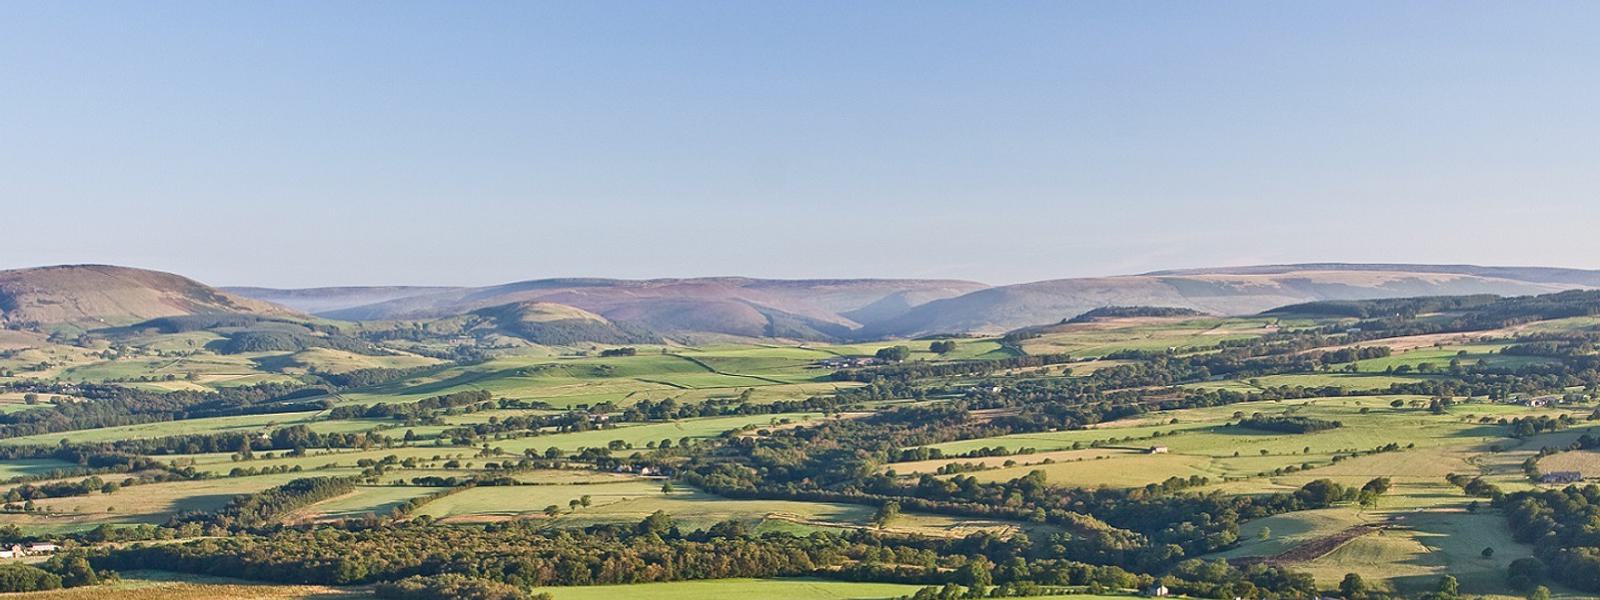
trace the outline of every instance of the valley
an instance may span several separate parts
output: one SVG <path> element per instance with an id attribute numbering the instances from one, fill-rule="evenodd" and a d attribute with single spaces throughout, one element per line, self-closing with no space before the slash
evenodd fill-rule
<path id="1" fill-rule="evenodd" d="M 1534 537 L 1511 504 L 1548 501 L 1537 494 L 1598 494 L 1600 437 L 1590 424 L 1600 413 L 1600 291 L 1540 295 L 1319 301 L 1239 315 L 1127 304 L 995 333 L 965 329 L 927 338 L 864 340 L 852 335 L 747 336 L 711 329 L 688 331 L 539 299 L 412 320 L 339 320 L 282 307 L 169 314 L 141 310 L 54 323 L 30 320 L 46 312 L 9 310 L 0 349 L 0 472 L 8 489 L 0 524 L 5 543 L 50 542 L 67 550 L 11 563 L 60 578 L 69 557 L 121 578 L 37 596 L 198 597 L 213 593 L 266 598 L 395 596 L 404 593 L 546 594 L 550 597 L 739 597 L 753 593 L 812 598 L 924 597 L 949 592 L 1082 599 L 1125 597 L 1159 584 L 1192 596 L 1299 597 L 1342 589 L 1354 575 L 1368 596 L 1425 596 L 1447 577 L 1466 595 L 1510 599 L 1542 585 L 1561 598 L 1590 593 L 1583 566 Z M 340 312 L 364 300 L 438 308 L 472 293 L 431 287 L 274 295 Z M 444 552 L 465 552 L 478 567 L 450 566 Z M 880 301 L 855 294 L 833 308 Z M 141 298 L 181 295 L 183 289 L 139 293 Z"/>

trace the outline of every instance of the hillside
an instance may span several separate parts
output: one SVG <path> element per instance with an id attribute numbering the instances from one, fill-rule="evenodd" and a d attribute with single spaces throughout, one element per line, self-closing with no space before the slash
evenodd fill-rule
<path id="1" fill-rule="evenodd" d="M 264 301 L 234 295 L 181 276 L 163 272 L 103 265 L 65 265 L 0 271 L 0 323 L 66 323 L 82 325 L 118 325 L 162 317 L 216 313 L 246 313 L 270 315 L 293 315 L 292 311 Z"/>
<path id="2" fill-rule="evenodd" d="M 453 291 L 461 288 L 425 286 L 342 286 L 332 287 L 289 289 L 254 287 L 222 287 L 223 291 L 240 296 L 269 302 L 310 314 L 318 314 L 421 295 Z"/>
<path id="3" fill-rule="evenodd" d="M 858 334 L 864 337 L 916 336 L 935 333 L 964 332 L 996 333 L 1037 324 L 1056 322 L 1105 305 L 1137 305 L 1185 308 L 1216 314 L 1250 314 L 1285 305 L 1324 300 L 1357 300 L 1393 297 L 1486 294 L 1521 296 L 1589 286 L 1566 282 L 1532 281 L 1447 272 L 1407 271 L 1386 268 L 1364 269 L 1354 266 L 1344 269 L 1288 266 L 1098 278 L 1063 279 L 990 288 L 950 299 L 936 300 L 911 309 L 901 316 L 869 325 Z"/>
<path id="4" fill-rule="evenodd" d="M 622 344 L 659 343 L 661 337 L 641 328 L 620 326 L 599 315 L 566 305 L 538 302 L 522 302 L 476 310 L 463 317 L 449 317 L 432 326 L 447 328 L 457 323 L 462 333 L 470 335 L 498 334 L 522 339 L 535 344 L 561 346 L 585 343 Z"/>
<path id="5" fill-rule="evenodd" d="M 349 320 L 424 320 L 460 315 L 487 308 L 527 302 L 564 305 L 593 313 L 621 326 L 665 333 L 706 333 L 753 337 L 787 337 L 813 339 L 843 338 L 864 324 L 856 318 L 875 320 L 897 316 L 930 300 L 952 297 L 986 287 L 974 282 L 942 280 L 767 280 L 731 277 L 641 280 L 585 279 L 544 279 L 479 288 L 445 289 L 428 293 L 410 294 L 369 304 L 318 312 L 326 317 Z M 283 298 L 288 290 L 273 290 L 276 294 L 256 297 Z M 255 293 L 250 288 L 238 288 L 245 293 Z"/>

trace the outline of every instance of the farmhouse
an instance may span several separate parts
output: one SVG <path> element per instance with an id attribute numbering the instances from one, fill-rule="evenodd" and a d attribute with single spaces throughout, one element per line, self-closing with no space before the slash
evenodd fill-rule
<path id="1" fill-rule="evenodd" d="M 1142 594 L 1148 597 L 1165 597 L 1169 595 L 1170 591 L 1166 585 L 1157 584 L 1142 591 Z"/>
<path id="2" fill-rule="evenodd" d="M 836 369 L 847 368 L 855 368 L 877 364 L 877 359 L 870 357 L 836 357 L 822 360 L 815 363 L 815 367 Z"/>
<path id="3" fill-rule="evenodd" d="M 1583 477 L 1582 473 L 1577 471 L 1554 471 L 1540 475 L 1539 479 L 1540 483 L 1574 483 L 1582 481 Z"/>
<path id="4" fill-rule="evenodd" d="M 1510 399 L 1508 403 L 1534 408 L 1551 406 L 1557 403 L 1558 397 L 1553 395 L 1545 395 L 1547 396 L 1529 397 L 1519 397 Z"/>
<path id="5" fill-rule="evenodd" d="M 1147 453 L 1152 454 L 1165 454 L 1169 452 L 1169 448 L 1165 446 L 1153 446 L 1147 449 Z"/>
<path id="6" fill-rule="evenodd" d="M 60 547 L 56 544 L 52 543 L 37 542 L 28 544 L 26 548 L 26 554 L 50 554 L 59 551 Z"/>

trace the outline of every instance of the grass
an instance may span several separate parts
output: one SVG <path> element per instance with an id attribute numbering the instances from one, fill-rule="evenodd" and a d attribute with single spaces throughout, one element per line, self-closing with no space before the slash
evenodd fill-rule
<path id="1" fill-rule="evenodd" d="M 311 474 L 285 473 L 258 476 L 155 483 L 122 488 L 111 494 L 93 493 L 83 496 L 44 499 L 37 503 L 43 510 L 35 513 L 4 515 L 3 520 L 29 533 L 48 533 L 86 530 L 102 524 L 161 523 L 177 513 L 191 510 L 214 511 L 238 495 L 257 492 Z M 353 468 L 337 471 L 322 471 L 317 475 L 347 475 L 356 473 Z"/>
<path id="2" fill-rule="evenodd" d="M 1426 376 L 1396 376 L 1381 374 L 1357 373 L 1321 373 L 1311 374 L 1268 375 L 1245 382 L 1260 388 L 1289 386 L 1314 387 L 1336 387 L 1354 391 L 1376 391 L 1387 390 L 1393 385 L 1414 383 L 1427 380 Z"/>
<path id="3" fill-rule="evenodd" d="M 628 599 L 671 600 L 746 600 L 758 598 L 783 598 L 787 600 L 819 600 L 880 599 L 911 595 L 922 586 L 887 583 L 866 583 L 805 579 L 724 579 L 710 580 L 599 586 L 540 588 L 534 591 L 551 593 L 556 600 L 624 600 Z"/>
<path id="4" fill-rule="evenodd" d="M 812 579 L 720 579 L 708 580 L 599 586 L 539 588 L 533 591 L 550 593 L 557 600 L 748 600 L 770 598 L 782 598 L 786 600 L 878 600 L 912 595 L 923 586 L 907 584 L 849 582 Z M 1068 594 L 1034 597 L 1035 600 L 1128 600 L 1129 595 L 1104 595 Z"/>
<path id="5" fill-rule="evenodd" d="M 312 423 L 317 411 L 219 417 L 159 422 L 25 436 L 0 440 L 0 445 L 56 445 L 63 439 L 73 443 L 104 442 L 131 439 L 151 439 L 191 434 L 218 433 L 234 431 L 256 431 L 281 426 Z"/>
<path id="6" fill-rule="evenodd" d="M 531 486 L 481 486 L 426 503 L 418 512 L 447 522 L 474 523 L 514 519 L 546 519 L 554 527 L 577 527 L 606 523 L 635 523 L 657 511 L 664 511 L 685 529 L 701 529 L 726 520 L 740 520 L 764 530 L 780 530 L 802 533 L 823 529 L 870 527 L 875 508 L 869 506 L 813 502 L 773 500 L 737 500 L 718 497 L 678 485 L 671 492 L 663 490 L 664 479 L 575 471 L 543 471 L 519 475 L 517 479 L 539 483 Z M 962 518 L 908 512 L 889 526 L 886 532 L 939 537 L 961 537 L 980 532 L 1004 535 L 1025 530 L 1045 536 L 1054 528 L 995 520 Z M 588 496 L 591 505 L 571 508 L 570 502 Z M 544 515 L 545 508 L 553 505 L 561 510 L 554 519 Z"/>
<path id="7" fill-rule="evenodd" d="M 140 570 L 122 573 L 122 580 L 117 583 L 42 592 L 8 594 L 7 597 L 22 600 L 211 600 L 221 598 L 245 600 L 352 600 L 374 598 L 364 589 L 335 588 L 327 586 L 262 584 L 232 579 Z"/>
<path id="8" fill-rule="evenodd" d="M 1576 471 L 1582 473 L 1585 478 L 1600 477 L 1600 452 L 1589 450 L 1576 450 L 1554 454 L 1543 458 L 1538 461 L 1538 467 L 1540 471 L 1546 473 L 1554 471 Z"/>
<path id="9" fill-rule="evenodd" d="M 1447 369 L 1453 360 L 1458 360 L 1464 366 L 1483 364 L 1496 367 L 1515 368 L 1536 364 L 1546 364 L 1554 360 L 1543 357 L 1508 355 L 1498 353 L 1509 344 L 1469 344 L 1411 350 L 1394 354 L 1388 357 L 1364 360 L 1355 363 L 1359 371 L 1365 373 L 1378 373 L 1403 366 L 1415 368 L 1425 365 L 1442 370 Z"/>
<path id="10" fill-rule="evenodd" d="M 1269 318 L 1199 318 L 1195 319 L 1121 319 L 1102 322 L 1068 325 L 1023 342 L 1023 350 L 1030 354 L 1067 353 L 1079 357 L 1099 357 L 1125 350 L 1164 351 L 1173 348 L 1193 351 L 1213 348 L 1222 341 L 1254 338 L 1276 330 L 1278 320 Z"/>
<path id="11" fill-rule="evenodd" d="M 60 470 L 74 468 L 80 466 L 75 463 L 54 459 L 9 459 L 0 462 L 0 480 L 7 480 L 18 477 L 47 475 Z"/>
<path id="12" fill-rule="evenodd" d="M 442 488 L 430 487 L 387 485 L 365 485 L 357 488 L 354 492 L 320 502 L 297 511 L 289 520 L 307 520 L 311 521 L 359 517 L 367 514 L 384 515 L 407 500 L 439 491 Z"/>
<path id="13" fill-rule="evenodd" d="M 746 389 L 774 388 L 787 391 L 780 398 L 797 399 L 836 387 L 826 380 L 829 371 L 810 368 L 810 364 L 834 354 L 818 350 L 785 346 L 741 346 L 704 349 L 684 348 L 645 350 L 633 357 L 554 357 L 536 354 L 503 356 L 480 364 L 449 367 L 428 375 L 344 394 L 345 400 L 356 403 L 403 402 L 465 390 L 486 390 L 507 398 L 543 401 L 561 408 L 610 402 L 625 404 L 646 398 L 657 400 L 689 394 L 695 397 L 737 397 Z"/>
<path id="14" fill-rule="evenodd" d="M 1244 478 L 1259 481 L 1255 487 L 1229 482 L 1229 492 L 1248 493 L 1291 489 L 1279 469 L 1312 467 L 1303 476 L 1362 478 L 1357 485 L 1374 476 L 1410 476 L 1440 480 L 1449 472 L 1470 472 L 1475 469 L 1464 454 L 1449 449 L 1503 442 L 1504 428 L 1454 414 L 1435 415 L 1420 409 L 1390 407 L 1391 400 L 1415 400 L 1410 396 L 1359 396 L 1286 401 L 1268 401 L 1154 413 L 1141 418 L 1091 429 L 999 436 L 934 445 L 948 454 L 998 446 L 1015 450 L 1032 447 L 1036 453 L 981 459 L 945 459 L 893 465 L 897 473 L 928 472 L 950 462 L 980 462 L 993 466 L 1012 460 L 1016 466 L 970 473 L 981 481 L 1006 481 L 1040 469 L 1052 483 L 1077 487 L 1135 487 L 1175 477 L 1203 476 L 1215 483 Z M 1286 434 L 1225 425 L 1237 414 L 1254 414 L 1303 416 L 1342 422 L 1343 427 L 1305 434 Z M 1394 443 L 1404 450 L 1351 458 L 1335 463 L 1333 458 Z M 1152 446 L 1165 446 L 1168 452 L 1154 455 L 1143 451 Z M 1075 443 L 1085 450 L 1070 450 Z"/>
<path id="15" fill-rule="evenodd" d="M 819 415 L 808 413 L 788 413 L 775 415 L 754 415 L 689 419 L 671 422 L 634 425 L 580 432 L 562 433 L 494 441 L 490 445 L 518 455 L 527 449 L 542 450 L 553 447 L 569 452 L 588 447 L 594 448 L 605 447 L 612 441 L 620 441 L 642 449 L 647 443 L 670 439 L 675 445 L 683 438 L 705 438 L 718 436 L 725 432 L 752 425 L 762 426 L 774 425 L 786 420 L 797 421 L 818 418 Z"/>

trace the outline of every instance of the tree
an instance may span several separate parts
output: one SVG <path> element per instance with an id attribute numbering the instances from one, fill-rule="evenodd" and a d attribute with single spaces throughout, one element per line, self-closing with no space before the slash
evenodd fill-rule
<path id="1" fill-rule="evenodd" d="M 1387 477 L 1377 477 L 1367 482 L 1361 489 L 1364 491 L 1371 491 L 1378 495 L 1382 495 L 1391 489 L 1391 480 Z"/>
<path id="2" fill-rule="evenodd" d="M 948 354 L 956 349 L 956 344 L 954 341 L 944 340 L 932 342 L 929 347 L 929 350 L 935 354 L 942 355 Z"/>
<path id="3" fill-rule="evenodd" d="M 1526 557 L 1514 560 L 1507 566 L 1507 585 L 1515 589 L 1525 591 L 1533 589 L 1544 578 L 1545 566 L 1538 558 Z"/>
<path id="4" fill-rule="evenodd" d="M 65 559 L 59 571 L 62 577 L 62 582 L 65 587 L 73 587 L 93 585 L 99 582 L 98 576 L 87 560 L 83 556 L 75 554 Z"/>
<path id="5" fill-rule="evenodd" d="M 674 526 L 672 519 L 666 512 L 659 510 L 648 516 L 638 524 L 637 531 L 642 534 L 654 534 L 659 535 L 669 532 Z"/>
<path id="6" fill-rule="evenodd" d="M 1537 586 L 1528 596 L 1528 600 L 1550 600 L 1551 594 L 1549 588 L 1542 586 Z"/>
<path id="7" fill-rule="evenodd" d="M 62 580 L 60 576 L 32 566 L 19 564 L 5 564 L 0 566 L 0 592 L 22 592 L 57 589 L 62 588 Z"/>
<path id="8" fill-rule="evenodd" d="M 873 523 L 880 528 L 886 527 L 894 521 L 899 516 L 901 509 L 900 504 L 895 501 L 887 501 L 878 510 L 873 519 Z"/>
<path id="9" fill-rule="evenodd" d="M 1339 590 L 1346 600 L 1361 600 L 1367 596 L 1367 587 L 1363 579 L 1357 573 L 1347 573 L 1339 585 Z"/>
<path id="10" fill-rule="evenodd" d="M 910 349 L 904 345 L 881 348 L 875 354 L 875 358 L 888 362 L 900 362 L 906 360 L 910 355 Z"/>
<path id="11" fill-rule="evenodd" d="M 955 578 L 957 582 L 967 587 L 971 593 L 982 595 L 992 583 L 991 564 L 988 559 L 980 555 L 973 558 L 957 570 Z"/>
<path id="12" fill-rule="evenodd" d="M 1442 599 L 1450 599 L 1459 597 L 1459 582 L 1453 575 L 1446 575 L 1440 579 L 1436 592 L 1437 596 Z"/>

